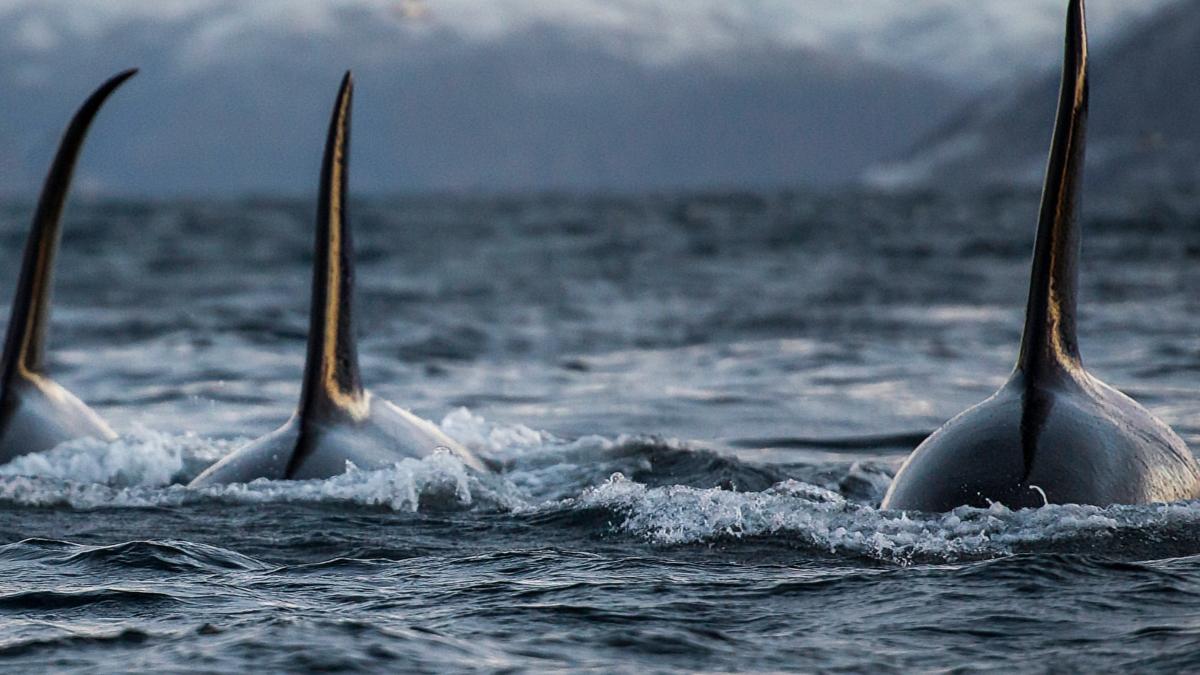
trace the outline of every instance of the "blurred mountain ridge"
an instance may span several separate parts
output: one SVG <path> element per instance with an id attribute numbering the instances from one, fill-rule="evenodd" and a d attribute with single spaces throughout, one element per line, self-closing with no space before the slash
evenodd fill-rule
<path id="1" fill-rule="evenodd" d="M 1090 186 L 1111 191 L 1143 191 L 1149 189 L 1193 189 L 1200 184 L 1200 72 L 1200 1 L 1173 4 L 1114 43 L 1092 47 L 1090 67 L 1091 88 L 1086 177 Z M 1042 183 L 1055 112 L 1060 74 L 1058 69 L 1035 82 L 1010 90 L 999 89 L 968 104 L 957 116 L 894 161 L 884 162 L 867 171 L 867 183 L 886 188 L 936 187 L 955 189 L 1007 186 L 1037 187 Z"/>

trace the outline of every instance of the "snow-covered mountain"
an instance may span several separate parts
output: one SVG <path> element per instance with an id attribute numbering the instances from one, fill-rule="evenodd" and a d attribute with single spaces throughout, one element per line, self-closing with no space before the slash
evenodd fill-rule
<path id="1" fill-rule="evenodd" d="M 1091 101 L 1088 141 L 1088 183 L 1110 189 L 1200 185 L 1200 31 L 1200 3 L 1189 1 L 1171 5 L 1115 43 L 1091 49 Z M 1028 85 L 985 95 L 899 160 L 882 163 L 868 172 L 868 181 L 879 186 L 906 187 L 936 185 L 952 187 L 986 187 L 994 185 L 1041 185 L 1057 100 L 1058 72 L 1054 72 Z"/>
<path id="2" fill-rule="evenodd" d="M 356 107 L 355 186 L 372 191 L 447 189 L 644 189 L 679 186 L 829 183 L 848 181 L 882 158 L 896 155 L 942 124 L 969 96 L 989 86 L 1028 75 L 1056 57 L 1065 0 L 489 0 L 333 0 L 325 3 L 283 0 L 0 0 L 0 108 L 0 193 L 28 192 L 42 173 L 63 122 L 79 99 L 105 75 L 132 64 L 144 71 L 118 95 L 101 118 L 81 170 L 85 189 L 125 193 L 192 193 L 311 190 L 329 99 L 343 68 L 355 68 L 360 84 Z M 1099 42 L 1171 0 L 1091 0 L 1094 32 Z"/>

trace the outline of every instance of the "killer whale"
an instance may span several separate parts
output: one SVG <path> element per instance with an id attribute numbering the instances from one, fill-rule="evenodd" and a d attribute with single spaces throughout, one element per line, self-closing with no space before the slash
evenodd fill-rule
<path id="1" fill-rule="evenodd" d="M 997 501 L 1011 508 L 1039 507 L 1049 503 L 1072 503 L 1102 506 L 1177 501 L 1200 496 L 1200 466 L 1182 440 L 1167 426 L 1139 404 L 1090 375 L 1082 366 L 1075 332 L 1080 228 L 1078 216 L 1088 111 L 1088 47 L 1084 0 L 1069 0 L 1062 87 L 1040 211 L 1025 326 L 1018 361 L 1010 379 L 995 395 L 951 420 L 922 443 L 903 464 L 882 501 L 883 509 L 945 512 L 964 505 L 982 507 Z"/>
<path id="2" fill-rule="evenodd" d="M 0 368 L 0 465 L 20 456 L 47 450 L 67 441 L 87 437 L 115 441 L 116 435 L 98 415 L 78 398 L 47 375 L 45 352 L 55 257 L 61 236 L 61 218 L 77 161 L 92 121 L 110 95 L 138 71 L 132 69 L 117 74 L 105 82 L 86 99 L 67 126 L 44 183 L 25 248 L 21 270 L 11 310 Z"/>
<path id="3" fill-rule="evenodd" d="M 278 480 L 327 478 L 344 473 L 350 464 L 368 470 L 388 467 L 405 458 L 422 458 L 440 451 L 452 452 L 473 470 L 489 471 L 483 461 L 428 422 L 364 390 L 357 357 L 352 308 L 354 265 L 351 235 L 346 206 L 353 76 L 347 71 L 337 96 L 329 127 L 321 174 L 307 356 L 299 406 L 291 419 L 279 429 L 231 453 L 196 477 L 189 485 L 198 486 L 248 482 L 260 478 Z"/>

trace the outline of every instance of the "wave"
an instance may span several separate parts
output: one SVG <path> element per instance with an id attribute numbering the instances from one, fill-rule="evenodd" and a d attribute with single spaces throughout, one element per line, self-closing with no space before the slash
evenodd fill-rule
<path id="1" fill-rule="evenodd" d="M 993 558 L 1026 551 L 1064 551 L 1073 553 L 1116 552 L 1114 544 L 1126 548 L 1133 557 L 1143 556 L 1147 550 L 1161 551 L 1163 540 L 1176 542 L 1171 555 L 1200 554 L 1200 547 L 1190 535 L 1200 524 L 1200 502 L 1106 507 L 1059 505 L 1014 511 L 998 503 L 987 509 L 963 507 L 946 514 L 923 514 L 883 511 L 872 505 L 850 501 L 837 492 L 790 480 L 761 493 L 744 493 L 679 486 L 652 488 L 619 475 L 558 507 L 578 512 L 598 510 L 617 516 L 608 521 L 614 529 L 663 546 L 768 539 L 840 555 L 852 555 L 901 564 Z"/>
<path id="2" fill-rule="evenodd" d="M 0 502 L 15 507 L 66 507 L 80 510 L 198 506 L 213 504 L 316 504 L 420 514 L 453 511 L 500 514 L 552 526 L 603 530 L 664 546 L 773 541 L 783 545 L 904 564 L 924 561 L 984 559 L 1032 550 L 1084 551 L 1123 546 L 1135 552 L 1161 541 L 1192 541 L 1184 535 L 1200 523 L 1200 504 L 1121 507 L 1054 506 L 1016 512 L 998 504 L 988 509 L 962 508 L 947 514 L 909 514 L 879 510 L 878 504 L 893 475 L 890 465 L 867 461 L 813 465 L 758 465 L 674 440 L 631 436 L 564 439 L 523 426 L 493 424 L 463 408 L 445 417 L 440 426 L 459 441 L 505 467 L 499 475 L 478 475 L 449 453 L 405 460 L 379 471 L 351 470 L 328 480 L 255 482 L 193 489 L 182 484 L 238 443 L 144 431 L 112 443 L 79 441 L 0 467 Z M 117 564 L 183 571 L 222 568 L 254 569 L 263 563 L 229 551 L 183 542 L 131 542 L 112 547 L 91 547 L 68 552 L 67 564 Z M 15 555 L 62 555 L 63 542 L 28 540 L 17 550 L 0 547 L 0 559 Z M 1187 555 L 1197 547 L 1181 544 L 1172 549 Z"/>
<path id="3" fill-rule="evenodd" d="M 75 650 L 83 648 L 118 648 L 133 645 L 140 645 L 148 641 L 153 635 L 132 627 L 109 631 L 96 631 L 89 634 L 68 634 L 45 638 L 40 637 L 6 640 L 0 641 L 0 658 L 10 659 L 33 655 L 41 652 L 68 649 Z"/>
<path id="4" fill-rule="evenodd" d="M 268 564 L 231 550 L 206 544 L 184 541 L 131 541 L 105 546 L 86 545 L 51 539 L 31 538 L 0 547 L 0 561 L 16 564 L 33 563 L 84 568 L 98 567 L 107 568 L 115 567 L 185 573 L 209 573 L 229 571 L 262 570 L 271 568 Z"/>
<path id="5" fill-rule="evenodd" d="M 169 594 L 129 589 L 101 587 L 69 591 L 29 591 L 4 594 L 0 594 L 0 612 L 19 612 L 35 610 L 65 610 L 81 608 L 102 604 L 114 607 L 139 608 L 149 605 L 176 604 L 182 601 Z"/>

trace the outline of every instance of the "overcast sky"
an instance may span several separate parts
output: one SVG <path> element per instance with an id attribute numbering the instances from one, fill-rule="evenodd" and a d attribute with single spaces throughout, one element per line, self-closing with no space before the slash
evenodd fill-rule
<path id="1" fill-rule="evenodd" d="M 750 45 L 769 44 L 789 48 L 842 49 L 875 61 L 925 69 L 940 75 L 990 84 L 1018 67 L 1039 63 L 1061 32 L 1065 0 L 338 0 L 319 2 L 279 0 L 0 0 L 0 15 L 21 15 L 15 23 L 7 23 L 31 53 L 55 49 L 77 35 L 94 36 L 132 19 L 191 27 L 178 53 L 181 67 L 200 67 L 236 55 L 248 38 L 270 33 L 336 36 L 344 14 L 368 14 L 373 21 L 418 33 L 445 32 L 469 42 L 495 41 L 541 24 L 575 30 L 623 55 L 661 63 L 696 56 L 738 52 Z M 1171 0 L 1091 0 L 1089 6 L 1094 36 L 1101 39 Z"/>

